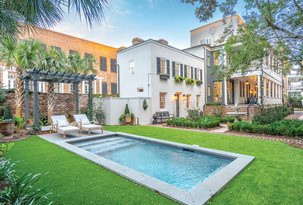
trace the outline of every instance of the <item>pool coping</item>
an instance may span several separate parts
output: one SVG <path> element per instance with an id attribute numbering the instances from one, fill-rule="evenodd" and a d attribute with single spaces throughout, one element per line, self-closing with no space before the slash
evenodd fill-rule
<path id="1" fill-rule="evenodd" d="M 111 133 L 95 136 L 86 137 L 74 139 L 69 139 L 62 141 L 52 142 L 55 144 L 87 159 L 117 174 L 157 192 L 173 200 L 183 204 L 194 205 L 199 205 L 204 204 L 220 191 L 238 174 L 249 164 L 254 160 L 253 156 L 244 155 L 230 152 L 201 147 L 194 145 L 190 145 L 174 142 L 145 137 L 121 132 L 114 132 Z M 210 176 L 190 191 L 186 191 L 167 183 L 120 164 L 107 159 L 98 155 L 94 154 L 70 144 L 71 142 L 85 141 L 97 138 L 103 138 L 117 135 L 121 135 L 126 137 L 148 141 L 176 147 L 190 149 L 199 152 L 213 154 L 225 157 L 234 158 L 234 160 L 214 174 Z"/>

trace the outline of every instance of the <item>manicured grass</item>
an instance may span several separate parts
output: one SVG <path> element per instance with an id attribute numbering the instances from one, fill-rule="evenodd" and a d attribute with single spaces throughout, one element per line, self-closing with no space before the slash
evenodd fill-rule
<path id="1" fill-rule="evenodd" d="M 107 130 L 124 132 L 173 141 L 189 144 L 197 144 L 201 146 L 255 156 L 255 161 L 239 175 L 217 196 L 211 200 L 211 204 L 294 204 L 302 204 L 303 198 L 303 150 L 291 147 L 283 143 L 249 138 L 241 137 L 234 137 L 216 134 L 194 132 L 144 126 L 108 126 Z M 172 204 L 175 203 L 145 188 L 135 184 L 65 150 L 35 137 L 15 143 L 14 148 L 9 152 L 8 156 L 15 160 L 19 160 L 16 167 L 19 171 L 23 171 L 37 173 L 49 173 L 42 179 L 41 183 L 49 187 L 52 191 L 55 204 Z"/>

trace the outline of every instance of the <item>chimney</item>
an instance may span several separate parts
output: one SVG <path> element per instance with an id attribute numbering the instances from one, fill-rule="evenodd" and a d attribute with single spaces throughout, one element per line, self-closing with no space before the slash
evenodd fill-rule
<path id="1" fill-rule="evenodd" d="M 118 52 L 123 50 L 127 47 L 124 46 L 122 46 L 118 48 Z"/>
<path id="2" fill-rule="evenodd" d="M 159 39 L 158 42 L 163 44 L 168 45 L 168 41 L 164 39 Z"/>
<path id="3" fill-rule="evenodd" d="M 132 39 L 132 45 L 136 45 L 140 43 L 144 42 L 144 40 L 140 38 L 136 37 Z"/>

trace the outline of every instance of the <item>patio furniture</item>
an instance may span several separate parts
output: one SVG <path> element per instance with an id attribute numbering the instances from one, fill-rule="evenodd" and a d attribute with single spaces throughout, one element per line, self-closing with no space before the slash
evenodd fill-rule
<path id="1" fill-rule="evenodd" d="M 84 130 L 88 131 L 89 136 L 91 134 L 89 133 L 93 130 L 100 130 L 100 128 L 103 135 L 103 127 L 101 125 L 93 124 L 90 122 L 86 115 L 87 114 L 77 114 L 73 115 L 73 116 L 76 123 L 82 132 L 82 130 Z"/>
<path id="2" fill-rule="evenodd" d="M 63 135 L 64 139 L 65 138 L 67 134 L 72 132 L 79 131 L 79 136 L 81 136 L 80 130 L 79 128 L 68 123 L 68 122 L 65 116 L 63 115 L 59 115 L 55 116 L 51 116 L 52 124 L 51 130 L 52 130 L 59 133 Z"/>
<path id="3" fill-rule="evenodd" d="M 153 120 L 154 118 L 153 122 L 154 124 L 158 123 L 158 120 L 160 120 L 160 123 L 164 123 L 162 122 L 165 121 L 174 117 L 174 115 L 173 114 L 169 114 L 169 112 L 167 111 L 158 111 L 160 112 L 155 112 L 157 113 L 153 114 Z"/>

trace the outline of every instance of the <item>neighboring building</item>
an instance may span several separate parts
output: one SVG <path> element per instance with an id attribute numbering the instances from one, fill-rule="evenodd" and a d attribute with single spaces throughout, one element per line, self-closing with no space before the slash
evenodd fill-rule
<path id="1" fill-rule="evenodd" d="M 191 47 L 183 50 L 201 57 L 205 59 L 205 67 L 206 71 L 204 88 L 207 92 L 205 94 L 206 102 L 220 102 L 225 105 L 232 104 L 255 104 L 255 103 L 267 105 L 274 104 L 282 104 L 282 89 L 283 91 L 281 70 L 273 55 L 269 55 L 268 58 L 264 59 L 263 65 L 258 69 L 255 67 L 250 68 L 248 72 L 243 75 L 240 73 L 235 73 L 228 79 L 222 81 L 218 80 L 213 68 L 221 64 L 228 65 L 228 59 L 224 51 L 224 42 L 221 37 L 225 34 L 226 28 L 231 28 L 230 31 L 236 33 L 237 28 L 245 22 L 237 15 L 214 22 L 195 29 L 191 30 Z"/>
<path id="2" fill-rule="evenodd" d="M 205 103 L 204 94 L 205 92 L 203 84 L 204 74 L 204 62 L 203 58 L 198 57 L 189 53 L 170 46 L 166 40 L 161 39 L 157 41 L 152 39 L 144 41 L 136 37 L 133 41 L 133 45 L 118 51 L 117 57 L 117 61 L 120 68 L 120 91 L 119 93 L 121 98 L 151 98 L 151 113 L 164 110 L 168 111 L 176 116 L 184 117 L 187 116 L 187 109 L 196 108 L 202 108 Z M 176 76 L 184 77 L 186 79 L 191 79 L 199 83 L 187 84 L 184 79 L 182 82 L 176 82 Z M 150 120 L 153 119 L 149 115 Z"/>
<path id="3" fill-rule="evenodd" d="M 291 70 L 289 75 L 287 75 L 287 85 L 288 85 L 287 89 L 287 93 L 288 97 L 303 97 L 303 76 L 301 72 L 300 68 L 297 64 L 296 66 L 294 66 L 292 70 Z"/>
<path id="4" fill-rule="evenodd" d="M 39 41 L 49 47 L 53 47 L 61 50 L 68 54 L 75 52 L 79 52 L 80 56 L 88 55 L 92 55 L 96 60 L 95 69 L 97 70 L 96 77 L 98 79 L 93 82 L 93 93 L 95 94 L 114 95 L 118 93 L 117 86 L 117 73 L 116 58 L 117 48 L 101 44 L 83 39 L 71 36 L 42 28 L 38 28 L 33 31 L 29 32 L 25 32 L 19 37 L 22 39 L 34 39 Z M 1 66 L 0 75 L 0 85 L 5 88 L 15 88 L 15 82 L 16 74 L 14 69 Z M 60 93 L 70 93 L 72 90 L 72 86 L 69 84 L 64 84 L 55 84 L 55 92 Z M 83 94 L 88 92 L 88 84 L 82 83 L 79 87 L 79 91 Z M 39 82 L 39 92 L 47 92 L 47 83 Z"/>

